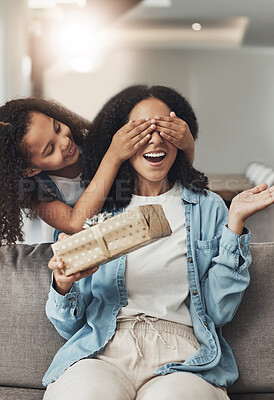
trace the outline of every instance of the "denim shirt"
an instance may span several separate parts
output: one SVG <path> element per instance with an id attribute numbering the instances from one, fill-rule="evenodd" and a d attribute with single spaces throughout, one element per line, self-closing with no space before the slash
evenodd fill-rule
<path id="1" fill-rule="evenodd" d="M 182 199 L 185 209 L 187 236 L 187 263 L 190 292 L 190 311 L 194 332 L 200 344 L 200 348 L 183 363 L 170 363 L 160 367 L 154 374 L 163 375 L 180 371 L 188 371 L 198 375 L 217 386 L 226 387 L 232 384 L 238 377 L 238 370 L 232 351 L 222 335 L 222 327 L 232 319 L 239 305 L 250 280 L 248 268 L 251 262 L 251 256 L 249 251 L 250 233 L 246 228 L 240 237 L 226 227 L 228 210 L 221 198 L 208 190 L 207 195 L 198 194 L 184 188 Z M 95 274 L 74 283 L 69 293 L 64 296 L 57 293 L 51 286 L 46 308 L 47 315 L 61 336 L 67 340 L 66 344 L 58 351 L 43 379 L 44 386 L 54 381 L 71 365 L 81 359 L 94 356 L 103 350 L 115 332 L 117 315 L 120 309 L 127 304 L 127 293 L 125 279 L 126 255 L 100 267 Z"/>

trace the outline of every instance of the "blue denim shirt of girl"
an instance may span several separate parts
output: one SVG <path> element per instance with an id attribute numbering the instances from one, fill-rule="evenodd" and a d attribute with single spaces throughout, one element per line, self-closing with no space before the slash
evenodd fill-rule
<path id="1" fill-rule="evenodd" d="M 63 197 L 60 191 L 54 181 L 43 171 L 38 174 L 38 176 L 41 188 L 42 187 L 47 188 L 51 191 L 51 193 L 55 194 L 56 198 L 61 201 L 70 206 L 70 207 L 74 207 L 74 206 L 76 202 L 72 203 L 67 203 Z M 53 237 L 53 241 L 57 241 L 58 237 L 61 232 L 60 230 L 56 229 L 55 229 Z"/>
<path id="2" fill-rule="evenodd" d="M 162 366 L 154 373 L 160 375 L 183 371 L 195 373 L 216 386 L 226 387 L 232 384 L 238 377 L 238 370 L 232 351 L 222 335 L 222 327 L 232 319 L 241 301 L 243 294 L 249 283 L 249 275 L 248 268 L 251 262 L 251 256 L 249 250 L 250 234 L 246 229 L 240 237 L 226 227 L 228 211 L 220 196 L 208 191 L 206 196 L 184 189 L 182 199 L 185 209 L 187 236 L 187 263 L 190 292 L 190 312 L 193 324 L 194 332 L 200 344 L 200 348 L 183 363 L 170 363 Z M 62 337 L 68 341 L 58 352 L 43 379 L 44 386 L 54 381 L 72 364 L 83 358 L 92 357 L 101 352 L 115 333 L 117 315 L 120 309 L 127 304 L 127 294 L 125 278 L 126 255 L 104 265 L 93 275 L 74 283 L 69 293 L 64 296 L 60 295 L 51 287 L 46 307 L 48 317 Z"/>

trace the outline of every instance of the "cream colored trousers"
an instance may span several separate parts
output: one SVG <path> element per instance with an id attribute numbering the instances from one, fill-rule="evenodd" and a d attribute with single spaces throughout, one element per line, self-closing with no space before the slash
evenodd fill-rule
<path id="1" fill-rule="evenodd" d="M 44 396 L 44 400 L 171 400 L 228 400 L 225 390 L 215 387 L 199 377 L 191 373 L 177 372 L 163 376 L 153 375 L 158 367 L 170 362 L 182 362 L 197 350 L 199 345 L 193 333 L 192 328 L 172 322 L 140 316 L 136 317 L 125 317 L 118 321 L 115 335 L 107 345 L 104 351 L 95 358 L 80 360 L 65 371 L 58 380 L 48 386 Z"/>

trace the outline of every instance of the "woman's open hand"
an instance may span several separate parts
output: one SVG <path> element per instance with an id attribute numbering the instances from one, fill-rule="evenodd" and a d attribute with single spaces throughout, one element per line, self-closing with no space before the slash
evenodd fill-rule
<path id="1" fill-rule="evenodd" d="M 241 236 L 246 219 L 250 216 L 262 210 L 270 205 L 274 203 L 274 186 L 268 187 L 267 183 L 262 183 L 249 190 L 246 190 L 234 197 L 231 203 L 228 218 L 228 228 Z"/>
<path id="2" fill-rule="evenodd" d="M 77 281 L 94 273 L 99 269 L 99 266 L 94 266 L 83 271 L 75 273 L 69 276 L 65 276 L 62 271 L 64 267 L 64 263 L 57 260 L 55 254 L 50 260 L 48 264 L 49 269 L 53 270 L 54 278 L 54 287 L 57 292 L 62 295 L 67 294 L 70 290 L 72 286 L 73 282 Z M 62 232 L 58 237 L 58 241 L 62 240 L 69 236 Z"/>

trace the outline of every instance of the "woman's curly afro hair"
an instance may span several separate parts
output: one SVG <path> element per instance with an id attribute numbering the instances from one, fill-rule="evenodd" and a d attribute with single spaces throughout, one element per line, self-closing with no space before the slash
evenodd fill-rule
<path id="1" fill-rule="evenodd" d="M 81 144 L 83 140 L 83 131 L 89 127 L 90 123 L 76 114 L 71 112 L 60 104 L 53 101 L 40 98 L 22 98 L 12 100 L 0 107 L 0 168 L 1 172 L 0 177 L 0 219 L 1 223 L 0 228 L 0 245 L 13 243 L 17 240 L 23 240 L 22 228 L 23 222 L 22 213 L 22 209 L 30 210 L 33 202 L 37 201 L 38 183 L 36 177 L 28 178 L 25 174 L 25 170 L 30 164 L 30 158 L 28 149 L 24 142 L 24 137 L 28 131 L 31 121 L 31 116 L 33 112 L 39 112 L 47 115 L 69 126 L 72 132 L 74 139 L 77 144 Z"/>
<path id="2" fill-rule="evenodd" d="M 198 132 L 198 123 L 194 112 L 188 101 L 178 92 L 170 88 L 163 86 L 155 86 L 149 87 L 145 85 L 138 85 L 126 88 L 109 100 L 97 115 L 92 124 L 83 147 L 83 172 L 82 177 L 85 182 L 89 182 L 95 174 L 98 167 L 111 142 L 113 135 L 125 124 L 129 121 L 129 114 L 136 105 L 143 100 L 150 98 L 157 98 L 166 104 L 180 118 L 187 122 L 192 135 L 196 140 Z M 136 177 L 129 161 L 125 161 L 121 166 L 104 206 L 105 209 L 118 208 L 125 207 L 130 201 L 136 185 Z M 207 177 L 202 173 L 193 168 L 187 160 L 183 151 L 178 150 L 177 156 L 168 176 L 170 182 L 180 181 L 183 186 L 196 192 L 205 193 L 208 183 Z"/>

